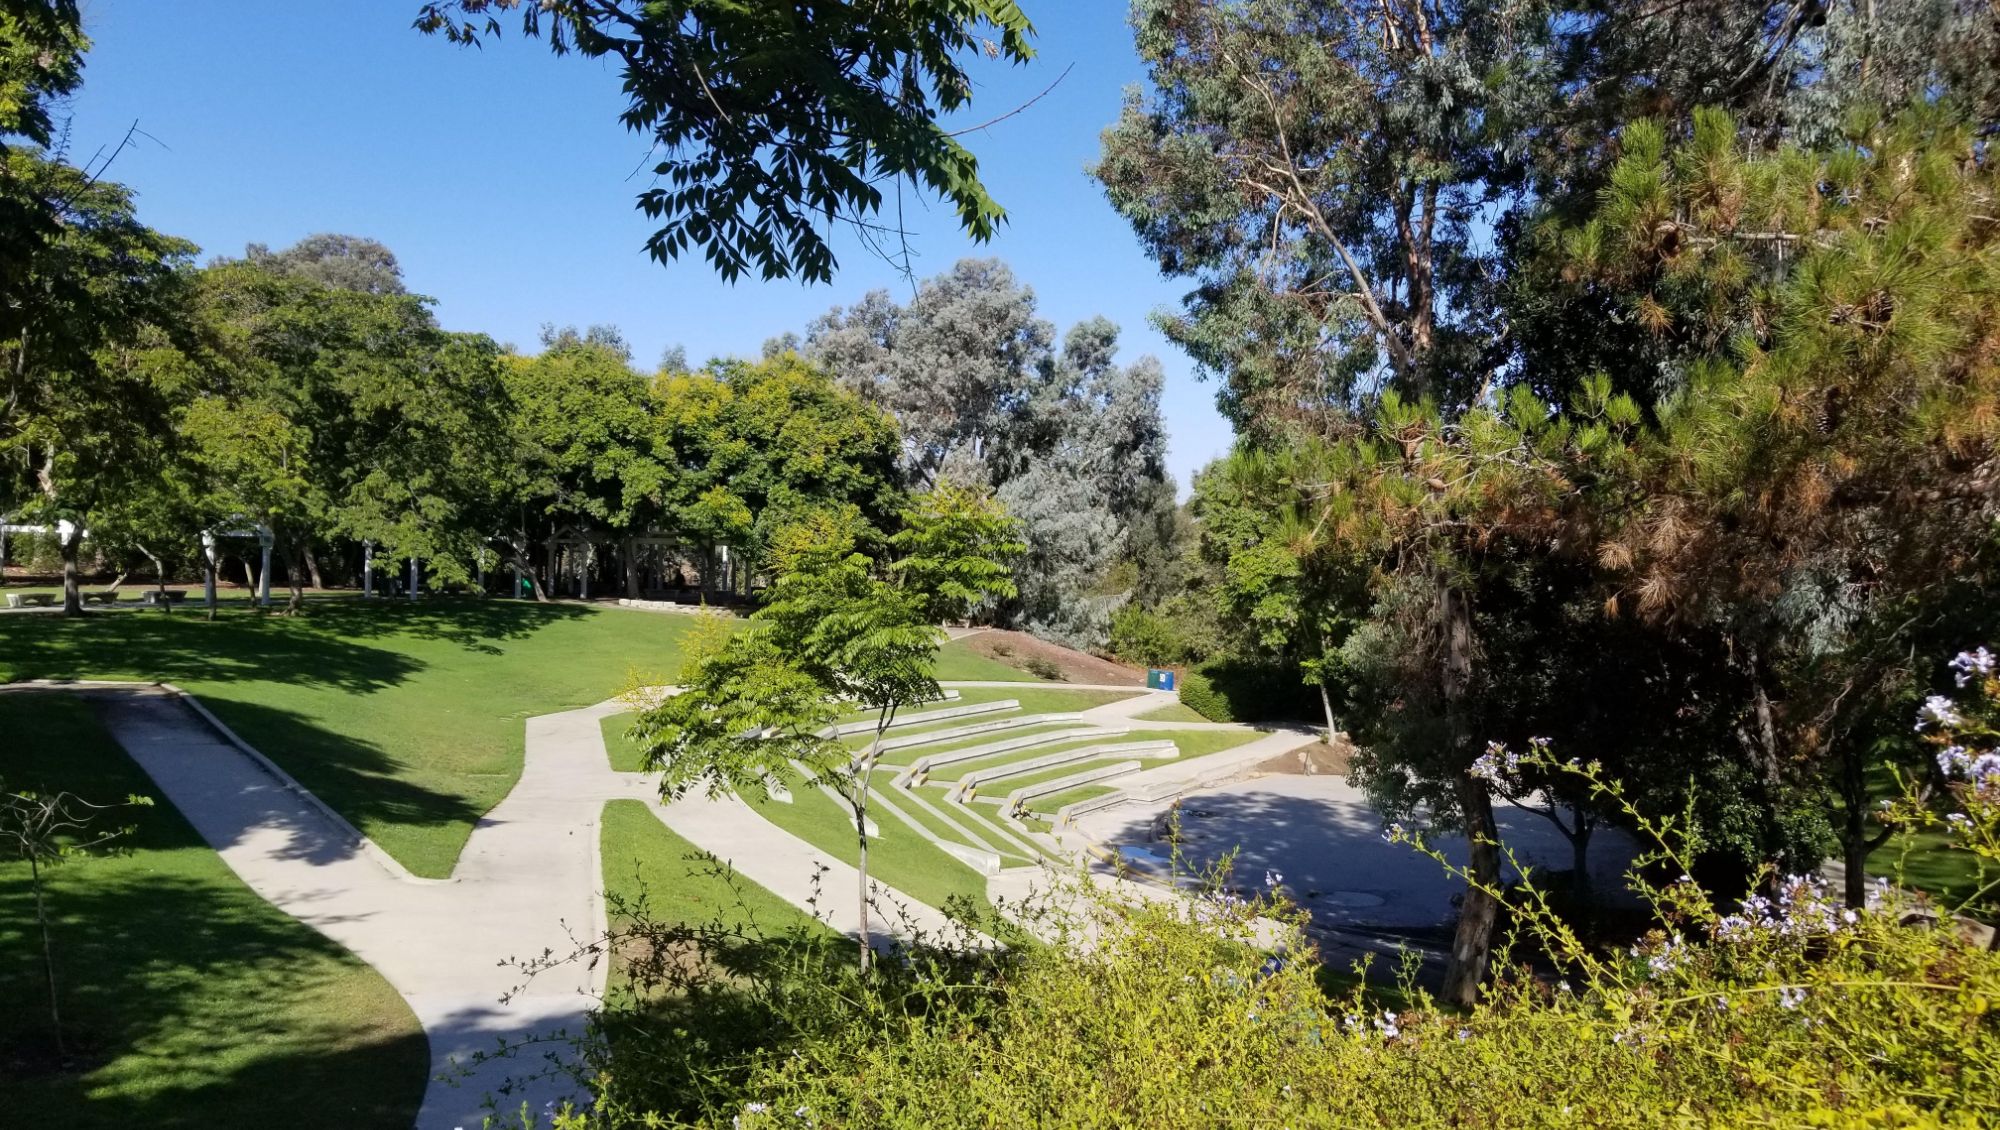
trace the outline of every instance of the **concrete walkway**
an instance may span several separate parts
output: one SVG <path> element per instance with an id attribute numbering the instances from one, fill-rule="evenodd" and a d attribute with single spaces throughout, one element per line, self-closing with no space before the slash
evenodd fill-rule
<path id="1" fill-rule="evenodd" d="M 307 799 L 296 785 L 238 749 L 169 692 L 155 688 L 92 691 L 108 730 L 239 876 L 265 899 L 346 947 L 381 973 L 408 1002 L 428 1037 L 434 1074 L 416 1124 L 424 1130 L 479 1126 L 489 1095 L 502 1111 L 568 1097 L 572 1083 L 557 1073 L 502 1091 L 512 1076 L 546 1074 L 545 1053 L 566 1059 L 562 1037 L 579 1035 L 603 988 L 605 964 L 570 963 L 528 980 L 508 960 L 567 953 L 604 930 L 597 848 L 604 778 L 610 776 L 597 727 L 599 707 L 529 720 L 529 755 L 519 785 L 475 827 L 451 880 L 415 880 L 385 867 L 350 828 Z M 554 1041 L 508 1057 L 473 1064 L 470 1058 L 531 1037 Z"/>
<path id="2" fill-rule="evenodd" d="M 730 863 L 739 873 L 805 909 L 816 869 L 823 867 L 818 911 L 836 930 L 858 933 L 857 871 L 757 816 L 743 801 L 691 798 L 663 805 L 654 775 L 612 771 L 602 738 L 601 719 L 628 708 L 618 701 L 527 719 L 524 768 L 512 792 L 475 825 L 450 880 L 417 879 L 199 705 L 173 688 L 144 684 L 18 684 L 1 690 L 79 693 L 93 700 L 107 729 L 238 876 L 265 899 L 331 938 L 374 967 L 409 1003 L 429 1041 L 433 1072 L 416 1125 L 421 1130 L 479 1127 L 490 1099 L 502 1114 L 581 1096 L 564 1068 L 571 1062 L 569 1038 L 580 1035 L 602 995 L 609 962 L 572 961 L 525 977 L 516 961 L 572 954 L 605 934 L 599 826 L 604 802 L 641 798 L 678 834 Z M 878 885 L 873 927 L 879 937 L 942 932 L 949 924 L 940 912 Z M 505 1042 L 518 1049 L 510 1056 L 492 1055 Z"/>

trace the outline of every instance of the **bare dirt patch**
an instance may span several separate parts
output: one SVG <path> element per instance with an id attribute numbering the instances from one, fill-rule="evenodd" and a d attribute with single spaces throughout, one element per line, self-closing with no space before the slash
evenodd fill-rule
<path id="1" fill-rule="evenodd" d="M 1023 632 L 998 629 L 986 629 L 961 637 L 964 646 L 980 655 L 1038 676 L 1063 682 L 1144 687 L 1145 671 L 1042 640 Z"/>
<path id="2" fill-rule="evenodd" d="M 1330 774 L 1344 776 L 1348 774 L 1355 747 L 1344 741 L 1335 746 L 1321 741 L 1276 756 L 1257 766 L 1256 771 L 1263 773 L 1303 775 Z"/>

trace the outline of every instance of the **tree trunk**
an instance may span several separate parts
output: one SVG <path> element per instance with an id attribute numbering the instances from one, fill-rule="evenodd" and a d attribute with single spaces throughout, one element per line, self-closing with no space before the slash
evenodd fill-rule
<path id="1" fill-rule="evenodd" d="M 78 549 L 83 530 L 79 527 L 72 527 L 67 535 L 59 533 L 58 537 L 63 573 L 63 616 L 74 617 L 83 615 L 78 564 Z"/>
<path id="2" fill-rule="evenodd" d="M 535 570 L 528 560 L 529 548 L 526 532 L 522 530 L 518 539 L 509 542 L 512 564 L 529 582 L 534 598 L 537 602 L 547 602 L 549 598 L 546 590 Z"/>
<path id="3" fill-rule="evenodd" d="M 1323 680 L 1318 687 L 1323 707 L 1326 726 L 1326 742 L 1330 748 L 1334 744 L 1336 731 L 1335 719 L 1331 708 L 1330 695 Z"/>
<path id="4" fill-rule="evenodd" d="M 30 853 L 31 878 L 37 923 L 41 934 L 45 974 L 55 1047 L 60 1060 L 67 1060 L 67 1054 L 64 1042 L 59 1005 L 58 981 L 53 950 L 52 932 L 46 911 L 38 859 Z"/>
<path id="5" fill-rule="evenodd" d="M 170 615 L 171 603 L 168 599 L 166 589 L 167 580 L 163 560 L 142 545 L 138 549 L 154 564 L 156 576 L 156 600 L 160 607 Z"/>
<path id="6" fill-rule="evenodd" d="M 1447 1002 L 1469 1007 L 1476 1002 L 1487 967 L 1499 906 L 1496 896 L 1500 875 L 1499 835 L 1486 785 L 1461 770 L 1454 784 L 1469 851 L 1469 875 L 1446 971 L 1442 996 Z M 1473 639 L 1469 599 L 1455 587 L 1445 584 L 1439 595 L 1439 621 L 1443 642 L 1439 680 L 1447 722 L 1447 732 L 1454 754 L 1462 754 L 1470 763 L 1472 739 L 1466 708 L 1473 674 Z"/>
<path id="7" fill-rule="evenodd" d="M 1490 957 L 1492 935 L 1497 924 L 1499 905 L 1497 893 L 1502 872 L 1498 831 L 1489 795 L 1481 783 L 1467 776 L 1455 785 L 1468 842 L 1470 880 L 1464 894 L 1440 998 L 1451 1004 L 1469 1008 L 1477 1002 Z"/>
<path id="8" fill-rule="evenodd" d="M 1572 893 L 1579 906 L 1588 903 L 1592 895 L 1592 885 L 1588 863 L 1588 852 L 1594 826 L 1585 822 L 1583 815 L 1573 810 L 1575 829 L 1568 837 L 1572 850 Z"/>
<path id="9" fill-rule="evenodd" d="M 310 587 L 316 592 L 323 591 L 325 587 L 323 581 L 321 572 L 311 542 L 307 541 L 303 548 L 303 558 L 311 583 Z"/>
<path id="10" fill-rule="evenodd" d="M 884 707 L 879 715 L 877 729 L 865 756 L 865 762 L 852 797 L 858 846 L 859 904 L 859 954 L 860 970 L 864 976 L 870 971 L 872 960 L 872 945 L 869 926 L 870 905 L 868 868 L 867 799 L 873 771 L 884 734 L 895 714 L 895 707 Z"/>
<path id="11" fill-rule="evenodd" d="M 301 612 L 303 606 L 302 561 L 309 558 L 310 551 L 309 547 L 302 550 L 296 546 L 287 554 L 286 561 L 289 596 L 285 614 L 289 616 L 295 616 Z M 319 587 L 315 581 L 315 588 Z"/>

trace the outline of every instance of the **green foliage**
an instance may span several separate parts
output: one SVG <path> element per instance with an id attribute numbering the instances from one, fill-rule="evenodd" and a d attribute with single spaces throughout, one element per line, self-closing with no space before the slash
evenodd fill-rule
<path id="1" fill-rule="evenodd" d="M 56 937 L 64 1024 L 77 1051 L 68 1067 L 49 1056 L 42 962 L 27 863 L 0 855 L 0 993 L 10 1004 L 0 1011 L 0 1096 L 11 1123 L 26 1122 L 94 1130 L 260 1124 L 289 1104 L 286 1122 L 321 1130 L 368 1125 L 408 1125 L 416 1116 L 428 1075 L 429 1053 L 423 1030 L 395 989 L 364 962 L 252 891 L 169 803 L 108 816 L 108 824 L 132 826 L 111 853 L 42 876 Z M 71 695 L 0 693 L 0 732 L 5 734 L 8 787 L 18 790 L 109 798 L 155 790 L 155 785 L 97 722 L 90 705 Z M 74 629 L 105 621 L 166 622 L 163 617 L 118 616 L 56 625 Z M 12 636 L 3 650 L 17 657 L 27 646 Z M 190 617 L 174 617 L 174 624 L 213 629 Z M 295 621 L 260 620 L 258 626 L 295 627 Z"/>
<path id="2" fill-rule="evenodd" d="M 1974 947 L 1955 930 L 1905 920 L 1913 908 L 1885 884 L 1862 909 L 1844 910 L 1813 877 L 1778 878 L 1728 914 L 1680 868 L 1688 857 L 1687 825 L 1630 814 L 1651 844 L 1632 878 L 1656 925 L 1633 945 L 1601 948 L 1581 940 L 1532 880 L 1511 893 L 1514 925 L 1500 976 L 1483 1000 L 1464 1011 L 1442 1008 L 1404 972 L 1394 1001 L 1370 991 L 1364 978 L 1332 994 L 1292 909 L 1275 896 L 1238 897 L 1216 875 L 1198 892 L 1125 904 L 1083 885 L 1018 910 L 1046 943 L 994 923 L 1007 950 L 920 949 L 873 981 L 850 983 L 812 946 L 785 946 L 739 981 L 706 980 L 657 1020 L 632 1015 L 596 1064 L 613 1083 L 598 1098 L 597 1117 L 610 1126 L 641 1125 L 655 1108 L 691 1121 L 779 1127 L 806 1117 L 827 1125 L 988 1126 L 996 1110 L 1032 1124 L 1102 1126 L 1264 1123 L 1305 1126 L 1616 1125 L 1982 1125 L 2000 1115 L 2000 1030 L 1991 1022 L 2000 993 L 2000 955 Z M 1999 772 L 1961 793 L 1969 838 L 1990 845 L 2000 818 Z M 1592 767 L 1531 753 L 1550 772 L 1571 772 L 1615 807 L 1623 791 Z M 669 1035 L 714 1055 L 656 1071 L 645 1051 Z M 751 1045 L 725 1037 L 754 1005 L 769 1035 Z M 682 1000 L 725 1018 L 727 1027 L 703 1024 Z M 1090 946 L 1061 941 L 1087 929 Z"/>
<path id="3" fill-rule="evenodd" d="M 903 516 L 903 527 L 889 541 L 898 556 L 891 566 L 903 584 L 928 595 L 926 614 L 934 623 L 964 620 L 983 605 L 1018 594 L 1009 564 L 1028 547 L 1021 539 L 1020 524 L 986 491 L 946 483 L 915 498 Z"/>
<path id="4" fill-rule="evenodd" d="M 763 277 L 829 281 L 837 264 L 825 231 L 834 222 L 851 223 L 872 241 L 884 180 L 903 180 L 943 199 L 974 241 L 989 240 L 1006 215 L 980 182 L 976 159 L 938 119 L 966 108 L 974 86 L 963 60 L 979 51 L 1019 64 L 1031 58 L 1032 26 L 1012 0 L 929 0 L 891 5 L 834 5 L 805 18 L 790 8 L 728 0 L 679 0 L 665 4 L 618 0 L 523 3 L 518 0 L 428 0 L 418 12 L 416 28 L 473 46 L 500 34 L 498 12 L 519 9 L 525 36 L 545 35 L 554 52 L 619 62 L 629 106 L 620 116 L 625 127 L 649 136 L 661 159 L 652 171 L 659 184 L 639 194 L 638 208 L 662 226 L 647 240 L 650 254 L 663 263 L 697 246 L 726 281 L 753 269 Z"/>
<path id="5" fill-rule="evenodd" d="M 1273 662 L 1242 658 L 1222 658 L 1181 673 L 1177 684 L 1181 702 L 1211 721 L 1228 722 L 1290 721 L 1313 717 L 1319 705 L 1293 671 Z"/>

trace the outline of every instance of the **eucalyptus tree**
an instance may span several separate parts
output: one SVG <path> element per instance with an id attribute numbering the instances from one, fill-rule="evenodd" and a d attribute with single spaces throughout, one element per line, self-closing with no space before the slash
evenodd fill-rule
<path id="1" fill-rule="evenodd" d="M 886 291 L 873 292 L 851 308 L 837 308 L 811 324 L 803 344 L 805 355 L 832 371 L 844 385 L 893 412 L 902 429 L 904 474 L 918 487 L 950 482 L 993 487 L 1023 524 L 1028 545 L 1018 599 L 1003 611 L 1012 623 L 1084 647 L 1103 643 L 1109 613 L 1126 594 L 1114 585 L 1113 566 L 1130 555 L 1130 530 L 1163 505 L 1165 433 L 1159 407 L 1163 373 L 1150 356 L 1124 367 L 1116 363 L 1118 327 L 1100 317 L 1082 321 L 1059 339 L 1053 326 L 1037 315 L 1035 294 L 997 260 L 963 260 L 945 274 L 924 281 L 907 304 L 897 305 Z"/>
<path id="2" fill-rule="evenodd" d="M 894 4 L 789 5 L 713 0 L 431 0 L 420 7 L 415 27 L 473 46 L 500 35 L 500 14 L 516 13 L 524 36 L 543 37 L 555 53 L 608 60 L 619 67 L 629 103 L 619 120 L 653 144 L 655 185 L 640 194 L 637 207 L 660 226 L 647 241 L 648 252 L 663 264 L 696 247 L 726 280 L 753 271 L 764 277 L 828 281 L 837 267 L 828 229 L 845 225 L 871 245 L 901 252 L 901 222 L 884 226 L 885 183 L 934 193 L 952 210 L 965 233 L 983 243 L 1006 218 L 981 181 L 977 159 L 939 119 L 969 106 L 974 84 L 967 62 L 982 56 L 1018 65 L 1031 57 L 1032 26 L 1013 0 L 910 0 Z"/>
<path id="3" fill-rule="evenodd" d="M 394 252 L 375 239 L 337 233 L 317 233 L 275 253 L 264 244 L 250 244 L 244 258 L 271 273 L 308 279 L 333 288 L 380 295 L 408 293 Z"/>

